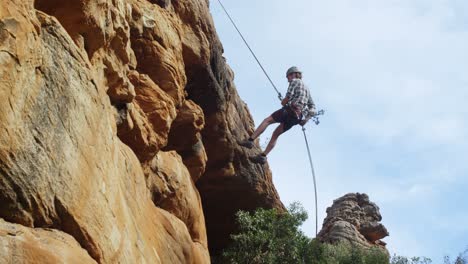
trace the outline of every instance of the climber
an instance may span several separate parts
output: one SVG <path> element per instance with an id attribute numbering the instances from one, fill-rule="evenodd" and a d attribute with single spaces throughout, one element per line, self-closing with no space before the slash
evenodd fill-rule
<path id="1" fill-rule="evenodd" d="M 264 152 L 256 156 L 250 157 L 250 160 L 255 163 L 265 164 L 267 156 L 274 147 L 279 136 L 295 125 L 299 124 L 303 127 L 317 112 L 309 90 L 302 80 L 302 72 L 297 67 L 293 66 L 287 70 L 286 76 L 288 80 L 289 84 L 286 96 L 281 102 L 283 107 L 273 113 L 268 117 L 264 119 L 260 125 L 249 138 L 239 142 L 239 145 L 251 149 L 254 145 L 254 140 L 262 134 L 268 126 L 274 123 L 280 123 L 280 125 L 275 129 L 269 142 Z"/>

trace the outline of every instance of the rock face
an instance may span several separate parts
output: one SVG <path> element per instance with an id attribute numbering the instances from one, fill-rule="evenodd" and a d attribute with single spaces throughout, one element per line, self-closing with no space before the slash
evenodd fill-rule
<path id="1" fill-rule="evenodd" d="M 210 263 L 210 254 L 215 254 L 227 244 L 229 235 L 234 229 L 234 213 L 240 209 L 250 210 L 260 206 L 268 208 L 284 208 L 272 183 L 269 167 L 250 164 L 247 157 L 253 152 L 238 147 L 236 142 L 253 130 L 253 122 L 248 110 L 237 94 L 233 82 L 234 75 L 227 65 L 205 0 L 162 1 L 150 0 L 11 0 L 0 3 L 0 239 L 2 263 L 18 263 L 46 259 L 53 263 L 72 262 L 77 259 L 84 263 Z"/>
<path id="2" fill-rule="evenodd" d="M 76 241 L 72 236 L 57 230 L 52 229 L 30 228 L 17 224 L 8 223 L 0 218 L 0 247 L 2 251 L 0 255 L 0 262 L 5 264 L 28 263 L 74 263 L 78 264 L 96 263 L 80 245 Z"/>
<path id="3" fill-rule="evenodd" d="M 322 229 L 317 237 L 323 242 L 330 243 L 345 241 L 364 247 L 377 246 L 385 247 L 386 244 L 381 239 L 389 235 L 388 231 L 383 224 L 379 223 L 382 219 L 378 206 L 374 203 L 370 201 L 367 194 L 351 193 L 333 201 L 333 205 L 327 209 L 327 216 L 324 221 Z"/>

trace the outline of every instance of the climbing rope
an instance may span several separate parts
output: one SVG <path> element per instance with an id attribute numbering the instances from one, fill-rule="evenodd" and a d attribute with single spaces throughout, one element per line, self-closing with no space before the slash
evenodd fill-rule
<path id="1" fill-rule="evenodd" d="M 282 101 L 282 96 L 263 66 L 257 57 L 255 53 L 250 46 L 239 29 L 227 10 L 224 6 L 220 0 L 218 0 L 218 1 L 220 5 L 231 22 L 232 24 L 235 28 L 245 44 L 256 61 L 275 90 L 277 94 L 280 101 Z"/>
<path id="2" fill-rule="evenodd" d="M 217 0 L 234 27 L 240 36 L 254 58 L 275 90 L 278 95 L 279 100 L 282 101 L 282 96 L 263 66 L 252 49 L 239 29 L 227 10 L 224 6 L 220 0 Z M 318 205 L 317 188 L 315 172 L 313 164 L 309 145 L 307 137 L 305 132 L 306 130 L 304 126 L 302 126 L 302 129 L 307 149 L 309 160 L 313 178 L 315 197 L 315 233 L 317 238 L 318 230 Z M 320 110 L 312 119 L 315 124 L 317 125 L 320 123 L 318 115 L 319 116 L 324 114 L 324 110 Z"/>
<path id="3" fill-rule="evenodd" d="M 315 172 L 312 159 L 308 141 L 305 131 L 306 131 L 305 127 L 303 125 L 302 129 L 306 145 L 310 164 L 312 173 L 314 186 L 315 198 L 315 234 L 317 238 L 318 230 L 318 207 L 317 188 Z"/>

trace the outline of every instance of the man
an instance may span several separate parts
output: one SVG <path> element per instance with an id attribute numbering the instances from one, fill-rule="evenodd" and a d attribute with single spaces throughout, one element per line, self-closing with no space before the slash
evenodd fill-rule
<path id="1" fill-rule="evenodd" d="M 282 101 L 283 108 L 276 111 L 266 118 L 248 139 L 239 142 L 240 145 L 249 149 L 254 146 L 254 140 L 262 134 L 268 126 L 274 123 L 281 123 L 274 131 L 270 141 L 263 153 L 262 153 L 249 159 L 253 162 L 263 164 L 267 161 L 267 156 L 275 146 L 278 138 L 281 134 L 287 131 L 292 127 L 298 124 L 304 126 L 316 113 L 315 105 L 311 97 L 310 92 L 302 80 L 302 72 L 297 67 L 293 66 L 287 70 L 286 76 L 290 84 L 286 96 Z"/>

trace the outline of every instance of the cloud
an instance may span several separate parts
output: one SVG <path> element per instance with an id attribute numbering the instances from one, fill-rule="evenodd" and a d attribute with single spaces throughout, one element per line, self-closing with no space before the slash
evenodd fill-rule
<path id="1" fill-rule="evenodd" d="M 466 119 L 467 109 L 460 100 L 468 96 L 468 87 L 464 77 L 468 69 L 466 47 L 468 43 L 467 31 L 454 32 L 444 31 L 452 14 L 447 6 L 434 1 L 432 6 L 414 1 L 356 1 L 362 4 L 351 4 L 349 9 L 340 7 L 335 17 L 327 12 L 328 7 L 332 13 L 341 1 L 328 1 L 319 7 L 311 16 L 314 26 L 308 28 L 304 35 L 313 36 L 315 49 L 323 52 L 310 53 L 306 59 L 310 61 L 319 60 L 322 67 L 328 67 L 327 72 L 334 72 L 332 83 L 324 94 L 320 94 L 324 103 L 333 105 L 333 111 L 344 113 L 342 122 L 348 125 L 357 124 L 356 128 L 372 132 L 377 136 L 383 135 L 390 137 L 402 134 L 415 137 L 426 134 L 424 138 L 430 139 L 425 131 L 431 131 L 434 126 L 449 127 L 448 129 L 436 131 L 433 141 L 448 140 L 455 138 L 442 134 L 451 128 L 463 135 L 466 129 L 462 124 Z M 345 122 L 347 118 L 346 114 L 353 114 L 352 118 L 353 122 Z M 441 124 L 440 118 L 452 120 Z M 360 99 L 356 102 L 354 98 Z"/>

